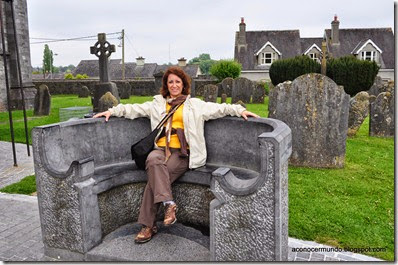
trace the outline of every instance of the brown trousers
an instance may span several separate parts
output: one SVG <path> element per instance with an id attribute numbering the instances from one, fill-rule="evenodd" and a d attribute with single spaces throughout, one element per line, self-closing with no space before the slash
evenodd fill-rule
<path id="1" fill-rule="evenodd" d="M 189 157 L 183 158 L 179 156 L 180 152 L 178 149 L 171 149 L 171 155 L 166 163 L 164 162 L 165 158 L 165 154 L 164 150 L 154 149 L 148 156 L 146 161 L 147 183 L 144 192 L 138 220 L 138 222 L 146 226 L 152 227 L 156 220 L 156 216 L 160 203 L 164 201 L 173 200 L 171 188 L 171 184 L 181 176 L 188 170 L 189 162 Z"/>

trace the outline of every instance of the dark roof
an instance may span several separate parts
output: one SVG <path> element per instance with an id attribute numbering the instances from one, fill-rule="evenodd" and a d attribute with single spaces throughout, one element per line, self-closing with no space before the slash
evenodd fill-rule
<path id="1" fill-rule="evenodd" d="M 329 50 L 335 58 L 350 55 L 355 48 L 359 48 L 360 43 L 364 44 L 370 38 L 382 51 L 382 57 L 381 68 L 394 69 L 395 64 L 394 53 L 394 36 L 391 28 L 359 28 L 355 29 L 339 29 L 339 37 L 340 45 L 329 45 Z M 331 35 L 331 29 L 325 30 L 327 39 L 329 39 Z"/>
<path id="2" fill-rule="evenodd" d="M 301 53 L 303 54 L 314 44 L 316 44 L 320 50 L 321 48 L 322 50 L 322 42 L 323 38 L 302 38 L 300 39 L 301 47 Z"/>
<path id="3" fill-rule="evenodd" d="M 198 64 L 188 64 L 185 66 L 180 67 L 183 71 L 187 73 L 191 78 L 194 78 L 198 76 L 199 66 Z M 164 72 L 170 67 L 175 66 L 179 66 L 177 65 L 158 65 L 154 73 L 155 74 L 159 73 L 160 71 Z"/>
<path id="4" fill-rule="evenodd" d="M 238 54 L 236 49 L 235 52 L 235 57 L 242 65 L 242 70 L 255 69 L 264 69 L 264 66 L 258 66 L 255 62 L 255 54 L 269 41 L 274 47 L 280 51 L 282 55 L 282 59 L 294 57 L 301 54 L 301 47 L 299 30 L 283 30 L 279 31 L 246 31 L 247 52 L 242 52 Z"/>
<path id="5" fill-rule="evenodd" d="M 125 79 L 142 78 L 153 78 L 155 73 L 161 71 L 165 72 L 171 65 L 158 65 L 155 63 L 146 63 L 140 67 L 136 63 L 126 62 L 125 65 Z M 87 74 L 91 78 L 99 78 L 99 65 L 98 60 L 82 60 L 78 65 L 73 72 L 74 75 L 79 74 Z M 122 77 L 122 68 L 121 59 L 112 59 L 109 63 L 109 74 L 111 80 L 120 80 Z M 181 67 L 187 74 L 193 78 L 198 76 L 199 65 L 190 64 L 184 67 Z"/>

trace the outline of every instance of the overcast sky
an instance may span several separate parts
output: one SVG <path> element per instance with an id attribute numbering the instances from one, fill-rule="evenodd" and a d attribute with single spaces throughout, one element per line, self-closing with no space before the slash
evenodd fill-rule
<path id="1" fill-rule="evenodd" d="M 125 62 L 135 62 L 136 57 L 143 56 L 147 63 L 156 63 L 161 64 L 169 62 L 176 63 L 178 58 L 183 57 L 190 59 L 202 53 L 209 53 L 213 59 L 233 58 L 235 32 L 239 30 L 240 17 L 245 17 L 246 31 L 299 29 L 301 37 L 322 37 L 324 28 L 328 28 L 336 13 L 340 22 L 340 28 L 394 27 L 394 0 L 330 0 L 326 1 L 314 0 L 239 0 L 170 0 L 166 1 L 158 0 L 70 0 L 66 1 L 44 0 L 27 0 L 32 66 L 42 66 L 44 43 L 34 44 L 43 41 L 35 38 L 65 39 L 78 37 L 95 36 L 100 32 L 111 33 L 125 31 Z M 54 57 L 54 66 L 77 65 L 82 59 L 97 59 L 90 52 L 90 46 L 94 45 L 95 40 L 80 40 L 48 43 L 51 50 L 58 55 Z M 112 54 L 111 59 L 121 59 L 120 40 L 116 39 L 120 34 L 108 36 L 109 42 L 116 45 L 116 53 Z"/>

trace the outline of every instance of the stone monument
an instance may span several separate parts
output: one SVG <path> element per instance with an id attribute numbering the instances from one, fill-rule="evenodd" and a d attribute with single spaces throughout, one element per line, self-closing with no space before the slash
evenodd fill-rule
<path id="1" fill-rule="evenodd" d="M 356 135 L 356 134 L 366 117 L 368 116 L 369 112 L 369 95 L 366 91 L 362 91 L 358 93 L 354 96 L 354 97 L 350 99 L 350 106 L 348 124 L 348 130 L 347 134 L 348 136 L 352 136 Z"/>
<path id="2" fill-rule="evenodd" d="M 48 115 L 50 114 L 51 100 L 51 96 L 49 90 L 49 89 L 46 84 L 41 84 L 36 94 L 34 104 L 34 114 L 35 116 Z"/>
<path id="3" fill-rule="evenodd" d="M 269 102 L 269 117 L 281 120 L 287 124 L 292 130 L 292 155 L 289 162 L 293 165 L 321 168 L 340 168 L 344 166 L 348 125 L 349 104 L 350 96 L 346 94 L 342 86 L 338 86 L 334 81 L 324 75 L 312 73 L 313 74 L 306 74 L 296 78 L 293 82 L 287 81 L 276 86 L 270 91 Z"/>
<path id="4" fill-rule="evenodd" d="M 10 87 L 10 103 L 11 109 L 22 109 L 22 101 L 19 86 L 19 77 L 17 65 L 17 45 L 18 42 L 19 58 L 19 63 L 21 71 L 22 81 L 22 85 L 24 93 L 25 108 L 30 109 L 34 108 L 35 95 L 37 90 L 32 82 L 32 75 L 30 49 L 28 16 L 27 5 L 27 0 L 21 0 L 19 1 L 1 1 L 0 3 L 3 7 L 3 11 L 4 13 L 2 22 L 4 26 L 6 47 L 7 62 Z M 3 56 L 0 56 L 0 111 L 5 111 L 8 107 L 7 103 L 5 77 Z M 14 34 L 14 30 L 11 12 L 11 4 L 13 4 L 16 26 L 16 37 Z M 16 44 L 15 40 L 15 36 L 17 40 Z"/>
<path id="5" fill-rule="evenodd" d="M 240 100 L 244 102 L 245 103 L 250 103 L 251 97 L 253 90 L 253 82 L 246 78 L 240 77 L 235 79 L 234 79 L 232 87 L 232 104 L 236 103 Z"/>
<path id="6" fill-rule="evenodd" d="M 258 83 L 254 86 L 252 98 L 252 103 L 264 103 L 265 91 L 264 84 L 260 83 Z"/>
<path id="7" fill-rule="evenodd" d="M 370 136 L 389 137 L 393 137 L 394 135 L 395 124 L 394 107 L 394 89 L 390 92 L 383 92 L 379 94 L 376 98 L 370 105 L 370 115 L 369 134 Z"/>
<path id="8" fill-rule="evenodd" d="M 203 100 L 207 102 L 212 102 L 216 103 L 217 102 L 218 86 L 210 84 L 206 85 L 205 85 L 203 89 Z"/>
<path id="9" fill-rule="evenodd" d="M 96 55 L 99 59 L 99 68 L 100 82 L 94 86 L 93 112 L 98 112 L 99 99 L 107 92 L 109 92 L 116 98 L 119 103 L 120 101 L 118 91 L 116 84 L 110 81 L 108 65 L 108 58 L 112 52 L 115 52 L 115 46 L 110 44 L 106 39 L 106 33 L 98 33 L 98 40 L 94 46 L 90 47 L 90 53 Z"/>

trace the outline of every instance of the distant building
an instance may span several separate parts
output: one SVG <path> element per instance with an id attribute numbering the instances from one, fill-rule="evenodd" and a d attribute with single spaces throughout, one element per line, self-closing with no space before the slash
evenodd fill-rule
<path id="1" fill-rule="evenodd" d="M 159 73 L 160 71 L 164 71 L 172 65 L 159 65 L 156 63 L 145 63 L 145 58 L 139 56 L 134 63 L 130 62 L 125 62 L 125 79 L 137 79 L 154 78 L 154 74 Z M 98 60 L 94 59 L 92 60 L 82 60 L 77 66 L 73 72 L 74 75 L 79 74 L 87 74 L 91 78 L 99 78 L 99 67 Z M 109 71 L 111 80 L 122 80 L 122 59 L 111 59 L 109 62 Z M 178 66 L 182 68 L 191 78 L 195 78 L 201 74 L 200 69 L 198 64 L 186 64 L 186 58 L 180 58 L 177 65 L 173 65 Z"/>
<path id="2" fill-rule="evenodd" d="M 239 30 L 235 35 L 235 47 L 234 58 L 242 64 L 242 76 L 254 80 L 269 80 L 269 68 L 274 61 L 282 59 L 291 58 L 300 55 L 306 55 L 315 60 L 319 61 L 322 56 L 321 46 L 323 40 L 327 40 L 327 51 L 332 57 L 337 58 L 349 55 L 355 55 L 358 59 L 374 61 L 380 66 L 378 76 L 385 80 L 394 80 L 395 57 L 394 52 L 394 35 L 391 28 L 363 28 L 339 29 L 339 22 L 336 15 L 331 23 L 331 29 L 325 29 L 323 37 L 315 38 L 301 38 L 299 30 L 278 30 L 256 31 L 246 31 L 246 26 L 243 17 L 239 26 Z"/>

